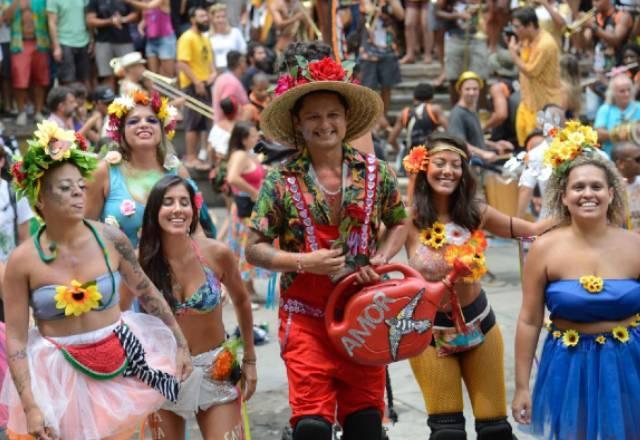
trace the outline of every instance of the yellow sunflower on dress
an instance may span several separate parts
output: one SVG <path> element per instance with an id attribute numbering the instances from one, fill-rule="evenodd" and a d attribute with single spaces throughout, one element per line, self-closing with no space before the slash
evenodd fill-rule
<path id="1" fill-rule="evenodd" d="M 565 331 L 562 338 L 563 342 L 564 345 L 568 347 L 573 347 L 577 345 L 579 341 L 580 337 L 578 332 L 574 330 L 570 329 L 570 330 Z"/>
<path id="2" fill-rule="evenodd" d="M 74 279 L 71 283 L 71 287 L 67 286 L 60 286 L 56 287 L 56 294 L 54 297 L 57 309 L 64 309 L 66 316 L 78 316 L 93 309 L 97 308 L 102 297 L 95 282 L 83 284 Z"/>
<path id="3" fill-rule="evenodd" d="M 583 276 L 578 279 L 580 283 L 584 289 L 591 293 L 598 293 L 602 291 L 603 287 L 603 282 L 602 278 L 592 275 L 586 275 L 588 276 Z"/>
<path id="4" fill-rule="evenodd" d="M 629 333 L 627 328 L 622 326 L 618 326 L 612 329 L 612 331 L 613 337 L 619 341 L 620 342 L 624 343 L 628 342 L 629 338 L 630 338 Z"/>
<path id="5" fill-rule="evenodd" d="M 602 345 L 605 344 L 606 340 L 606 337 L 604 335 L 600 335 L 594 339 L 598 344 Z"/>

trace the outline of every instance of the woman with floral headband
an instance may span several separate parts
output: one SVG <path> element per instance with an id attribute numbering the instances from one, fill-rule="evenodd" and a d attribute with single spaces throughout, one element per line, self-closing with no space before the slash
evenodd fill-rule
<path id="1" fill-rule="evenodd" d="M 301 56 L 292 71 L 279 79 L 275 98 L 262 114 L 261 127 L 269 138 L 298 149 L 298 153 L 270 172 L 264 180 L 253 212 L 249 242 L 246 251 L 247 262 L 281 273 L 280 341 L 289 383 L 289 397 L 294 440 L 332 439 L 332 425 L 336 418 L 342 426 L 345 440 L 380 440 L 382 433 L 381 418 L 384 407 L 385 367 L 360 365 L 343 358 L 332 346 L 324 326 L 324 310 L 335 281 L 350 271 L 357 270 L 358 283 L 368 283 L 380 279 L 372 266 L 384 264 L 400 250 L 406 238 L 404 222 L 406 214 L 394 176 L 388 166 L 371 155 L 363 156 L 347 143 L 367 132 L 382 114 L 382 101 L 375 92 L 351 82 L 351 71 L 329 58 L 308 62 Z M 379 240 L 380 227 L 387 227 L 384 236 Z M 272 244 L 277 238 L 280 244 L 277 250 Z"/>
<path id="2" fill-rule="evenodd" d="M 516 390 L 512 405 L 513 416 L 518 423 L 528 424 L 535 435 L 556 439 L 640 439 L 640 402 L 637 397 L 640 391 L 640 236 L 617 226 L 623 222 L 625 193 L 623 182 L 613 163 L 602 156 L 597 148 L 597 137 L 592 129 L 570 121 L 552 142 L 544 161 L 554 169 L 545 193 L 548 210 L 561 222 L 559 227 L 536 240 L 530 250 L 524 265 L 523 300 L 516 331 Z M 549 311 L 550 317 L 532 397 L 529 386 L 532 363 L 544 318 L 545 306 Z"/>
<path id="3" fill-rule="evenodd" d="M 158 432 L 164 433 L 164 439 L 182 439 L 185 435 L 185 420 L 196 416 L 203 438 L 209 439 L 244 439 L 240 406 L 242 401 L 250 398 L 256 387 L 256 358 L 253 341 L 251 304 L 239 272 L 236 258 L 229 248 L 220 242 L 194 235 L 197 219 L 195 191 L 182 177 L 169 175 L 163 178 L 152 188 L 144 215 L 139 254 L 139 260 L 144 271 L 164 295 L 186 337 L 192 358 L 194 371 L 182 385 L 177 403 L 167 402 L 159 412 Z M 221 300 L 222 284 L 226 287 L 233 301 L 243 343 L 243 358 L 237 361 L 236 340 L 226 342 Z M 240 389 L 235 385 L 242 378 Z"/>
<path id="4" fill-rule="evenodd" d="M 109 106 L 109 134 L 119 145 L 118 150 L 108 152 L 103 162 L 99 164 L 93 180 L 88 187 L 87 208 L 87 217 L 100 220 L 121 229 L 136 248 L 141 227 L 144 208 L 149 193 L 154 184 L 167 174 L 176 174 L 189 179 L 189 173 L 172 152 L 170 142 L 175 132 L 177 110 L 155 91 L 150 95 L 142 91 L 135 91 L 131 94 L 118 97 Z M 203 208 L 200 214 L 208 218 L 207 210 Z M 202 203 L 201 195 L 198 195 L 198 203 Z"/>
<path id="5" fill-rule="evenodd" d="M 479 281 L 487 271 L 484 254 L 487 244 L 483 228 L 500 237 L 534 236 L 544 230 L 545 224 L 534 224 L 505 215 L 476 199 L 476 183 L 469 169 L 469 153 L 463 140 L 447 134 L 437 133 L 428 138 L 427 146 L 415 147 L 403 161 L 406 172 L 416 175 L 413 209 L 406 248 L 410 259 L 408 263 L 430 281 L 440 280 L 449 272 L 455 259 L 460 259 L 472 268 L 473 274 L 454 285 L 455 294 L 445 299 L 435 319 L 432 344 L 421 355 L 411 359 L 411 366 L 422 391 L 429 417 L 428 422 L 433 438 L 466 439 L 461 383 L 463 379 L 470 394 L 479 440 L 512 440 L 512 431 L 507 419 L 503 358 L 503 340 L 493 312 Z"/>
<path id="6" fill-rule="evenodd" d="M 96 168 L 96 158 L 87 151 L 87 141 L 80 136 L 51 124 L 41 124 L 23 159 L 15 163 L 12 169 L 19 197 L 27 197 L 44 222 L 33 240 L 21 244 L 10 256 L 4 281 L 7 353 L 11 376 L 4 381 L 0 402 L 9 409 L 8 438 L 67 439 L 102 439 L 130 435 L 143 419 L 167 400 L 177 400 L 179 381 L 190 374 L 191 362 L 186 341 L 167 303 L 142 271 L 127 237 L 112 227 L 84 219 L 85 181 Z M 119 311 L 119 281 L 125 283 L 149 313 L 145 315 Z M 30 306 L 37 326 L 28 329 Z"/>

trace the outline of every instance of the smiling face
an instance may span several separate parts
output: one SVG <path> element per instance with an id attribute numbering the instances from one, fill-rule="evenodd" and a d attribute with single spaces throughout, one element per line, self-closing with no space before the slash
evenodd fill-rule
<path id="1" fill-rule="evenodd" d="M 303 101 L 297 116 L 294 116 L 295 127 L 302 135 L 306 143 L 310 148 L 317 149 L 328 150 L 341 147 L 346 135 L 347 125 L 347 110 L 339 98 L 337 94 L 320 92 L 312 94 L 302 98 Z"/>
<path id="2" fill-rule="evenodd" d="M 599 219 L 606 218 L 609 205 L 613 199 L 613 189 L 608 184 L 605 171 L 597 166 L 590 164 L 584 164 L 571 169 L 568 176 L 566 188 L 562 197 L 562 203 L 565 205 L 573 219 Z"/>
<path id="3" fill-rule="evenodd" d="M 480 85 L 477 80 L 473 79 L 468 79 L 462 83 L 460 90 L 460 95 L 466 107 L 471 108 L 475 108 L 479 97 L 480 89 Z"/>
<path id="4" fill-rule="evenodd" d="M 157 116 L 150 107 L 138 105 L 128 113 L 124 121 L 124 138 L 127 143 L 132 149 L 141 148 L 157 148 L 161 141 L 161 123 Z"/>
<path id="5" fill-rule="evenodd" d="M 462 159 L 460 155 L 451 151 L 443 151 L 433 154 L 429 159 L 429 163 L 427 171 L 427 181 L 434 193 L 449 196 L 453 194 L 458 186 L 463 174 L 462 163 Z"/>
<path id="6" fill-rule="evenodd" d="M 188 234 L 194 214 L 194 210 L 191 201 L 190 195 L 184 184 L 178 184 L 168 188 L 163 197 L 161 207 L 158 213 L 158 222 L 162 233 L 183 235 Z"/>
<path id="7" fill-rule="evenodd" d="M 77 167 L 69 163 L 65 163 L 47 172 L 42 179 L 42 188 L 36 206 L 45 219 L 84 219 L 85 197 L 86 186 L 85 181 Z"/>

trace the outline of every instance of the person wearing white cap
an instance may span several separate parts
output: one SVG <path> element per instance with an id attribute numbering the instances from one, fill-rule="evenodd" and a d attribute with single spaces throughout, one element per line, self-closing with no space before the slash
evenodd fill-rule
<path id="1" fill-rule="evenodd" d="M 147 88 L 144 84 L 143 74 L 146 69 L 146 61 L 139 52 L 130 52 L 121 57 L 112 59 L 110 63 L 111 67 L 117 76 L 124 77 L 119 84 L 119 95 L 130 94 L 137 90 L 144 90 Z"/>

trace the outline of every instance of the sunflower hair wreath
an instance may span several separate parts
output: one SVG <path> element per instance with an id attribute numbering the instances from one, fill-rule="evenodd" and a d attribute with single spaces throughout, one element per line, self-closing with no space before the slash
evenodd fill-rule
<path id="1" fill-rule="evenodd" d="M 165 130 L 167 138 L 171 140 L 174 136 L 177 122 L 177 109 L 168 103 L 167 97 L 161 97 L 157 91 L 153 91 L 150 95 L 144 91 L 137 90 L 129 94 L 124 94 L 118 97 L 109 105 L 108 110 L 109 119 L 108 122 L 108 134 L 115 142 L 121 142 L 121 127 L 127 114 L 137 106 L 135 105 L 150 106 L 153 111 L 161 122 Z"/>
<path id="2" fill-rule="evenodd" d="M 41 184 L 41 178 L 48 169 L 57 163 L 68 162 L 77 167 L 84 178 L 89 178 L 98 165 L 96 155 L 88 151 L 88 142 L 80 133 L 60 128 L 57 124 L 51 121 L 44 121 L 37 125 L 37 129 L 34 133 L 34 138 L 27 141 L 28 149 L 22 158 L 19 154 L 14 157 L 14 163 L 11 168 L 11 173 L 14 178 L 14 187 L 19 198 L 26 197 L 33 207 L 38 199 Z"/>

